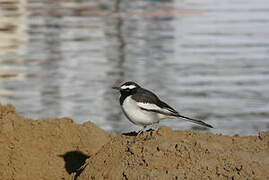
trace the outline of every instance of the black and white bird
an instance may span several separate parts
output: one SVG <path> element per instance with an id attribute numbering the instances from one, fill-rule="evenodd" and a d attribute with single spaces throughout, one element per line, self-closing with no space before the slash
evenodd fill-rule
<path id="1" fill-rule="evenodd" d="M 186 120 L 206 127 L 213 128 L 212 126 L 200 120 L 195 119 L 191 118 L 181 115 L 174 109 L 164 102 L 159 99 L 154 93 L 148 90 L 141 87 L 136 83 L 129 81 L 131 82 L 126 82 L 119 87 L 112 87 L 115 89 L 119 90 L 121 95 L 119 100 L 122 109 L 127 118 L 133 123 L 140 126 L 143 126 L 143 129 L 139 133 L 143 132 L 148 125 L 158 125 L 161 119 L 172 118 L 182 118 Z"/>

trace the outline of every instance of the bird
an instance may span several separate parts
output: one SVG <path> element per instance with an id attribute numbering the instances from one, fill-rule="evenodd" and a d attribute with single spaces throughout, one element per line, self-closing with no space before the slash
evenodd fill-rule
<path id="1" fill-rule="evenodd" d="M 181 118 L 196 124 L 210 128 L 214 127 L 200 120 L 187 117 L 180 114 L 173 108 L 166 103 L 162 101 L 159 97 L 149 90 L 143 88 L 135 82 L 129 81 L 119 86 L 112 87 L 120 92 L 120 96 L 119 100 L 121 108 L 126 117 L 134 124 L 143 127 L 138 133 L 139 134 L 145 131 L 146 127 L 150 125 L 158 126 L 159 122 L 164 119 L 171 118 Z"/>

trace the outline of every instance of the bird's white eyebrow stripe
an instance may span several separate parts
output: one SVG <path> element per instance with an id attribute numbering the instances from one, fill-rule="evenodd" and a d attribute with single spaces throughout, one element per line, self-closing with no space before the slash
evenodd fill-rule
<path id="1" fill-rule="evenodd" d="M 124 85 L 120 87 L 122 88 L 120 89 L 133 89 L 137 87 L 134 85 Z"/>

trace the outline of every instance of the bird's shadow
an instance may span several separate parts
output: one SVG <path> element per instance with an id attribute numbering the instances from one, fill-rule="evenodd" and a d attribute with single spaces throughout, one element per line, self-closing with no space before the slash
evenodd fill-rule
<path id="1" fill-rule="evenodd" d="M 90 158 L 90 156 L 81 152 L 82 151 L 70 151 L 58 156 L 64 159 L 65 163 L 65 167 L 66 171 L 70 174 L 75 173 L 74 180 L 78 179 L 77 178 L 82 172 L 85 168 L 85 163 L 88 158 Z"/>
<path id="2" fill-rule="evenodd" d="M 137 136 L 138 134 L 138 132 L 133 131 L 131 132 L 123 133 L 120 135 L 129 136 Z M 153 129 L 149 129 L 144 132 L 152 132 L 156 130 Z"/>
<path id="3" fill-rule="evenodd" d="M 131 132 L 123 133 L 120 135 L 129 136 L 137 136 L 139 134 L 137 132 L 133 131 Z"/>

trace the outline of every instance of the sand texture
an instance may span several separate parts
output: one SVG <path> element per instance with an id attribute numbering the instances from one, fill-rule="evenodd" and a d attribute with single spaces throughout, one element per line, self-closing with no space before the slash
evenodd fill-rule
<path id="1" fill-rule="evenodd" d="M 82 124 L 76 124 L 72 119 L 64 118 L 49 120 L 31 120 L 23 117 L 17 114 L 13 106 L 9 105 L 5 106 L 0 105 L 0 180 L 52 180 L 69 179 L 86 180 L 93 179 L 97 180 L 102 179 L 161 179 L 213 179 L 229 179 L 233 180 L 242 179 L 254 179 L 261 180 L 269 179 L 269 132 L 260 132 L 258 136 L 229 136 L 217 135 L 210 133 L 206 133 L 187 131 L 174 131 L 166 127 L 162 127 L 157 131 L 146 132 L 138 136 L 128 135 L 117 135 L 106 132 L 90 122 Z"/>

